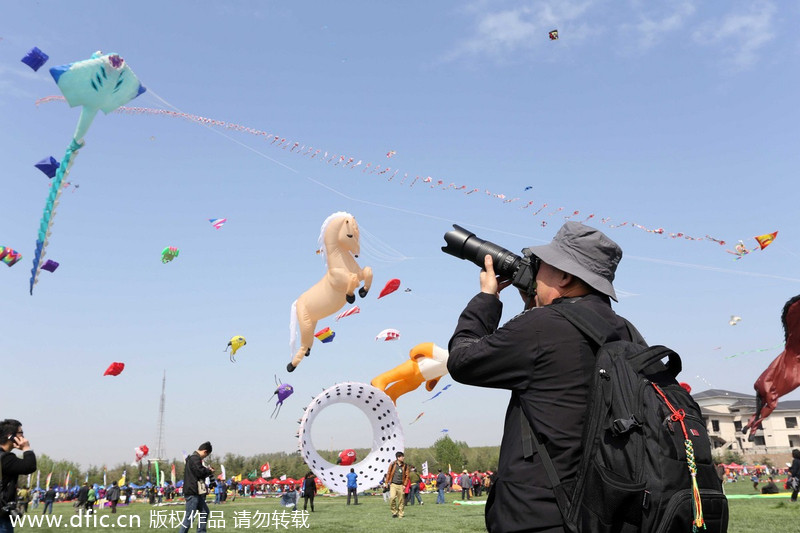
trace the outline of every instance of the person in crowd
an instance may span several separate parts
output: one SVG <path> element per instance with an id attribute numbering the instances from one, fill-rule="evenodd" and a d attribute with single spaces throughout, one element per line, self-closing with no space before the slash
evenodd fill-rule
<path id="1" fill-rule="evenodd" d="M 84 482 L 78 491 L 77 496 L 77 500 L 75 504 L 76 509 L 76 513 L 81 514 L 86 509 L 88 500 L 89 487 L 88 482 Z"/>
<path id="2" fill-rule="evenodd" d="M 304 509 L 306 511 L 310 501 L 311 512 L 315 512 L 314 505 L 314 498 L 317 492 L 316 481 L 316 476 L 309 470 L 303 479 L 303 487 Z"/>
<path id="3" fill-rule="evenodd" d="M 594 371 L 595 350 L 589 339 L 551 306 L 564 302 L 597 315 L 623 340 L 644 343 L 612 309 L 610 299 L 617 299 L 612 283 L 622 254 L 620 247 L 600 231 L 575 221 L 568 221 L 558 231 L 551 243 L 522 250 L 534 283 L 520 289 L 524 310 L 501 327 L 502 304 L 498 293 L 513 283 L 495 274 L 492 256 L 486 254 L 480 278 L 481 292 L 471 299 L 462 313 L 449 344 L 448 370 L 455 381 L 474 386 L 509 390 L 511 394 L 506 412 L 497 478 L 493 483 L 485 509 L 486 526 L 490 533 L 529 531 L 534 523 L 537 532 L 562 532 L 564 522 L 544 466 L 536 452 L 527 453 L 523 445 L 523 429 L 532 424 L 545 441 L 555 468 L 563 482 L 568 483 L 576 478 L 581 457 L 581 441 L 591 379 Z"/>
<path id="4" fill-rule="evenodd" d="M 465 468 L 462 473 L 459 479 L 459 485 L 461 486 L 462 494 L 461 498 L 463 502 L 464 501 L 471 500 L 471 495 L 472 481 L 470 475 Z"/>
<path id="5" fill-rule="evenodd" d="M 292 511 L 297 511 L 297 497 L 298 495 L 294 485 L 290 485 L 287 490 L 281 497 L 281 505 L 285 507 L 292 507 Z"/>
<path id="6" fill-rule="evenodd" d="M 778 487 L 774 481 L 772 476 L 769 476 L 766 484 L 761 490 L 761 494 L 778 494 L 780 491 Z"/>
<path id="7" fill-rule="evenodd" d="M 357 481 L 358 475 L 355 473 L 354 468 L 351 468 L 349 473 L 346 475 L 347 481 L 347 505 L 350 505 L 351 499 L 351 494 L 354 498 L 354 505 L 358 505 L 358 485 Z"/>
<path id="8" fill-rule="evenodd" d="M 404 453 L 401 451 L 396 451 L 396 460 L 391 463 L 384 479 L 384 486 L 389 488 L 389 494 L 390 510 L 393 518 L 404 518 L 405 498 L 404 488 L 409 482 L 409 469 L 404 460 Z"/>
<path id="9" fill-rule="evenodd" d="M 90 487 L 88 491 L 85 507 L 87 514 L 94 514 L 94 506 L 97 500 L 97 492 L 94 487 Z"/>
<path id="10" fill-rule="evenodd" d="M 22 486 L 24 487 L 19 488 L 17 494 L 17 508 L 19 513 L 23 514 L 27 512 L 30 499 L 30 491 L 27 486 Z"/>
<path id="11" fill-rule="evenodd" d="M 207 467 L 203 464 L 203 460 L 211 454 L 213 448 L 210 442 L 206 441 L 200 445 L 196 451 L 187 457 L 185 465 L 183 490 L 186 501 L 184 518 L 178 533 L 186 533 L 191 526 L 193 518 L 198 515 L 197 533 L 206 533 L 209 510 L 206 500 L 208 489 L 205 483 L 205 479 L 213 474 L 213 468 Z"/>
<path id="12" fill-rule="evenodd" d="M 44 503 L 43 510 L 43 514 L 52 514 L 53 510 L 53 505 L 56 499 L 57 495 L 54 487 L 49 487 L 45 492 L 43 499 Z"/>
<path id="13" fill-rule="evenodd" d="M 116 508 L 120 498 L 120 489 L 118 485 L 117 481 L 113 481 L 111 486 L 106 493 L 106 497 L 110 503 L 111 511 L 112 514 L 116 514 L 117 510 Z"/>
<path id="14" fill-rule="evenodd" d="M 414 465 L 411 465 L 409 475 L 409 492 L 406 499 L 406 505 L 414 505 L 415 499 L 421 506 L 424 503 L 420 494 L 420 483 L 422 480 Z"/>
<path id="15" fill-rule="evenodd" d="M 481 474 L 477 471 L 475 471 L 472 476 L 472 485 L 473 495 L 477 497 L 481 497 L 482 483 L 482 478 Z"/>
<path id="16" fill-rule="evenodd" d="M 437 499 L 436 504 L 445 504 L 445 498 L 444 494 L 447 487 L 447 476 L 443 473 L 441 469 L 438 469 L 437 478 L 436 476 Z"/>
<path id="17" fill-rule="evenodd" d="M 797 502 L 798 493 L 800 490 L 800 449 L 792 449 L 792 456 L 793 460 L 789 468 L 790 480 L 790 485 L 792 492 L 790 499 L 791 502 Z"/>

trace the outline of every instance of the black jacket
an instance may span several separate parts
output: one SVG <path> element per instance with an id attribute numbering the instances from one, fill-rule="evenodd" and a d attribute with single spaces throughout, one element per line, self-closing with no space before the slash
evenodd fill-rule
<path id="1" fill-rule="evenodd" d="M 203 466 L 201 457 L 195 452 L 187 457 L 185 467 L 183 493 L 185 497 L 188 496 L 198 495 L 197 482 L 203 480 L 207 477 L 211 476 L 212 472 L 208 467 Z"/>
<path id="2" fill-rule="evenodd" d="M 789 473 L 794 477 L 800 477 L 800 459 L 794 458 L 796 459 L 793 459 L 792 463 L 789 469 Z"/>
<path id="3" fill-rule="evenodd" d="M 120 498 L 121 491 L 119 486 L 113 484 L 108 490 L 106 494 L 106 499 L 110 501 L 118 501 Z"/>
<path id="4" fill-rule="evenodd" d="M 498 329 L 503 304 L 493 295 L 480 293 L 471 300 L 460 316 L 456 330 L 449 344 L 448 370 L 456 381 L 470 385 L 511 390 L 511 395 L 506 414 L 497 475 L 486 509 L 487 528 L 492 532 L 527 531 L 533 523 L 542 528 L 564 524 L 547 476 L 537 453 L 532 460 L 523 460 L 521 421 L 521 401 L 534 421 L 537 430 L 542 436 L 560 478 L 565 482 L 575 477 L 580 459 L 581 439 L 590 381 L 594 369 L 595 353 L 586 338 L 561 315 L 547 306 L 524 311 Z M 625 322 L 613 312 L 607 297 L 591 294 L 579 299 L 574 305 L 587 306 L 607 320 L 624 340 L 631 340 Z"/>
<path id="5" fill-rule="evenodd" d="M 21 459 L 11 452 L 3 452 L 0 456 L 0 467 L 2 470 L 2 480 L 0 480 L 0 493 L 2 501 L 8 503 L 16 501 L 17 483 L 18 476 L 30 474 L 36 471 L 36 458 L 32 449 L 24 452 Z M 8 516 L 3 514 L 2 516 Z"/>

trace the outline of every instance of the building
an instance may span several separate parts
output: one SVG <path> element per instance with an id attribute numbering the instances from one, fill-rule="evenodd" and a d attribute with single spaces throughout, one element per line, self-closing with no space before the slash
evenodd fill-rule
<path id="1" fill-rule="evenodd" d="M 755 395 L 738 393 L 719 389 L 712 389 L 692 395 L 701 410 L 712 444 L 712 448 L 719 451 L 730 450 L 741 454 L 746 457 L 759 457 L 775 455 L 785 457 L 794 448 L 800 448 L 800 401 L 794 400 L 780 401 L 777 407 L 762 423 L 762 428 L 755 432 L 751 441 L 747 435 L 742 433 L 742 429 L 747 423 L 755 411 L 756 402 Z"/>

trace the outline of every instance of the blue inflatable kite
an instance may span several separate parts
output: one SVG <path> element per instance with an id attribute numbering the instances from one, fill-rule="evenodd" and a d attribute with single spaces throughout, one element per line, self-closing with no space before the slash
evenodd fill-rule
<path id="1" fill-rule="evenodd" d="M 102 110 L 106 115 L 135 98 L 146 90 L 120 55 L 113 53 L 104 55 L 100 52 L 95 52 L 90 59 L 51 68 L 50 72 L 63 95 L 71 107 L 82 106 L 80 118 L 72 140 L 56 172 L 40 224 L 30 281 L 30 295 L 38 279 L 49 238 L 51 234 L 50 230 L 62 190 L 62 183 L 68 174 L 79 149 L 85 145 L 83 139 L 98 111 Z"/>

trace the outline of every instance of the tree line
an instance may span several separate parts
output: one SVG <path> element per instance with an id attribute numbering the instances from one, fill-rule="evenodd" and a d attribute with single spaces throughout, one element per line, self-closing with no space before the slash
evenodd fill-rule
<path id="1" fill-rule="evenodd" d="M 428 448 L 404 448 L 406 462 L 417 467 L 421 474 L 424 461 L 428 463 L 429 472 L 436 473 L 438 469 L 460 472 L 464 469 L 471 471 L 497 470 L 500 446 L 471 447 L 464 441 L 454 441 L 448 436 L 443 436 Z M 55 460 L 45 454 L 37 455 L 37 464 L 40 477 L 40 486 L 44 487 L 46 476 L 52 472 L 51 486 L 63 486 L 69 472 L 70 485 L 80 484 L 87 480 L 91 484 L 103 484 L 104 476 L 107 484 L 122 478 L 123 472 L 128 483 L 142 484 L 156 481 L 156 468 L 154 463 L 146 458 L 136 465 L 122 463 L 109 467 L 91 465 L 84 469 L 77 463 L 65 460 Z M 240 475 L 243 479 L 260 477 L 262 464 L 269 463 L 271 471 L 270 478 L 285 476 L 296 479 L 300 478 L 310 470 L 298 451 L 293 453 L 277 452 L 246 456 L 230 453 L 221 456 L 212 454 L 204 462 L 214 468 L 216 474 L 220 474 L 224 465 L 227 479 Z M 175 458 L 168 461 L 158 461 L 162 479 L 171 481 L 171 466 L 175 464 L 176 480 L 183 480 L 184 458 Z M 339 451 L 317 451 L 325 459 L 335 465 Z M 372 451 L 367 448 L 355 448 L 359 462 Z M 37 472 L 31 475 L 31 485 L 36 486 Z"/>

